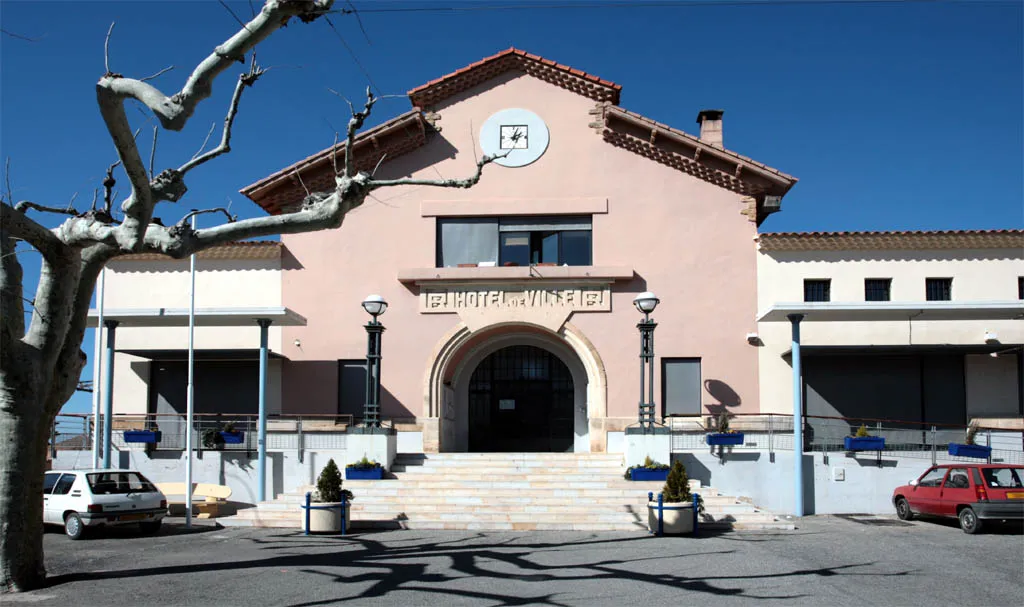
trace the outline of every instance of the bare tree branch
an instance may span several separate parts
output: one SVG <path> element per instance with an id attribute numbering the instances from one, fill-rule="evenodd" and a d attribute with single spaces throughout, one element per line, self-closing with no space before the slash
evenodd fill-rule
<path id="1" fill-rule="evenodd" d="M 76 210 L 70 207 L 66 208 L 50 207 L 30 201 L 24 200 L 19 202 L 15 205 L 15 209 L 20 212 L 24 213 L 29 209 L 45 212 L 74 216 L 78 216 L 80 213 Z"/>
<path id="2" fill-rule="evenodd" d="M 453 188 L 470 188 L 478 183 L 482 174 L 483 167 L 492 162 L 507 155 L 510 150 L 502 154 L 494 155 L 484 155 L 476 164 L 476 171 L 471 177 L 460 179 L 411 179 L 377 180 L 370 180 L 368 186 L 371 191 L 384 187 L 403 185 L 414 185 Z"/>
<path id="3" fill-rule="evenodd" d="M 237 221 L 237 217 L 230 214 L 227 209 L 219 207 L 216 208 L 193 210 L 187 214 L 180 220 L 177 222 L 176 226 L 186 226 L 192 217 L 208 213 L 223 213 L 226 217 L 228 222 L 231 223 Z"/>
<path id="4" fill-rule="evenodd" d="M 197 151 L 191 158 L 193 160 L 197 158 L 201 154 L 202 154 L 206 147 L 212 134 L 216 127 L 215 121 L 211 126 L 201 146 Z"/>
<path id="5" fill-rule="evenodd" d="M 370 175 L 374 177 L 376 173 L 379 168 L 387 156 L 386 152 L 381 155 L 381 156 Z"/>
<path id="6" fill-rule="evenodd" d="M 14 348 L 17 341 L 23 337 L 25 329 L 23 286 L 23 270 L 16 254 L 16 240 L 5 230 L 5 224 L 0 224 L 0 349 Z M 4 368 L 9 368 L 5 363 Z"/>
<path id="7" fill-rule="evenodd" d="M 348 123 L 347 130 L 347 135 L 345 143 L 345 177 L 354 177 L 354 156 L 353 149 L 354 139 L 358 130 L 362 127 L 366 118 L 370 115 L 373 106 L 376 100 L 370 88 L 366 88 L 366 100 L 363 111 L 359 112 L 355 112 L 350 101 L 349 104 L 352 115 Z"/>
<path id="8" fill-rule="evenodd" d="M 42 39 L 43 36 L 35 37 L 30 37 L 15 33 L 5 29 L 0 28 L 0 33 L 9 36 L 13 38 L 24 40 L 30 42 L 37 42 Z"/>
<path id="9" fill-rule="evenodd" d="M 139 79 L 140 82 L 145 82 L 149 80 L 152 80 L 174 69 L 175 68 L 174 64 L 167 67 L 150 76 Z"/>
<path id="10" fill-rule="evenodd" d="M 149 177 L 152 181 L 154 174 L 154 168 L 157 143 L 159 128 L 157 125 L 154 125 L 153 130 L 153 139 L 151 149 L 150 159 L 149 164 Z"/>
<path id="11" fill-rule="evenodd" d="M 181 174 L 185 174 L 190 170 L 231 150 L 230 145 L 231 132 L 234 120 L 237 113 L 242 93 L 245 88 L 253 85 L 264 72 L 255 62 L 255 53 L 254 53 L 249 73 L 240 75 L 234 91 L 224 123 L 221 142 L 218 147 L 197 157 L 194 157 L 188 162 L 177 169 Z M 206 142 L 202 145 L 205 149 Z"/>
<path id="12" fill-rule="evenodd" d="M 104 210 L 109 215 L 111 211 L 113 196 L 112 188 L 116 185 L 116 181 L 113 176 L 113 172 L 121 163 L 121 159 L 108 166 L 105 177 L 102 183 L 104 190 Z"/>
<path id="13" fill-rule="evenodd" d="M 124 223 L 117 235 L 122 250 L 134 250 L 142 245 L 144 233 L 152 216 L 154 204 L 160 200 L 175 200 L 184 194 L 183 173 L 168 170 L 157 176 L 152 187 L 134 139 L 129 139 L 130 128 L 125 114 L 124 101 L 132 98 L 147 106 L 156 116 L 165 129 L 177 131 L 183 128 L 199 103 L 211 95 L 213 80 L 236 61 L 243 61 L 247 53 L 295 16 L 306 22 L 313 21 L 330 9 L 334 0 L 267 0 L 262 11 L 233 36 L 218 47 L 196 67 L 180 91 L 169 97 L 149 83 L 108 72 L 97 82 L 97 95 L 100 111 L 132 187 L 131 193 L 123 204 Z"/>
<path id="14" fill-rule="evenodd" d="M 112 74 L 109 63 L 109 44 L 112 32 L 117 22 L 112 22 L 105 37 L 104 48 L 105 75 L 109 75 Z"/>
<path id="15" fill-rule="evenodd" d="M 43 255 L 44 259 L 54 259 L 58 256 L 67 248 L 64 243 L 59 240 L 55 234 L 30 218 L 7 203 L 0 203 L 0 224 L 9 235 L 25 241 L 35 248 Z"/>

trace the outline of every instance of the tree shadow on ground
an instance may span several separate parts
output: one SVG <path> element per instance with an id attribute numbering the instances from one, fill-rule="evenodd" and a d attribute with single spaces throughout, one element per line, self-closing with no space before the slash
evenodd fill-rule
<path id="1" fill-rule="evenodd" d="M 635 548 L 634 542 L 673 540 L 640 536 L 590 536 L 578 541 L 536 541 L 532 536 L 481 533 L 444 540 L 426 535 L 406 539 L 386 533 L 368 533 L 347 536 L 309 538 L 297 533 L 248 538 L 254 544 L 280 554 L 259 559 L 79 573 L 55 576 L 48 580 L 50 587 L 75 582 L 267 568 L 294 570 L 323 577 L 325 581 L 340 583 L 338 596 L 319 601 L 296 603 L 289 607 L 304 607 L 390 596 L 395 592 L 410 591 L 493 601 L 495 605 L 562 605 L 557 596 L 563 592 L 531 594 L 531 584 L 557 582 L 570 587 L 572 582 L 627 580 L 635 584 L 721 596 L 754 599 L 797 599 L 806 595 L 778 595 L 751 594 L 741 585 L 744 580 L 780 579 L 805 576 L 911 576 L 911 571 L 888 573 L 858 572 L 855 568 L 872 566 L 870 562 L 751 575 L 689 576 L 678 572 L 658 573 L 639 563 L 688 559 L 706 559 L 714 555 L 733 554 L 734 550 L 657 553 L 630 559 L 621 556 L 622 549 Z M 524 584 L 514 595 L 487 591 L 489 584 L 511 581 Z M 468 577 L 481 582 L 474 590 L 457 586 Z M 360 582 L 370 586 L 349 596 L 339 595 Z M 579 563 L 574 555 L 582 549 L 592 560 L 597 552 L 597 559 Z M 343 575 L 322 570 L 333 566 L 347 569 Z M 680 543 L 680 549 L 693 548 L 694 544 Z M 409 561 L 432 559 L 431 563 Z"/>

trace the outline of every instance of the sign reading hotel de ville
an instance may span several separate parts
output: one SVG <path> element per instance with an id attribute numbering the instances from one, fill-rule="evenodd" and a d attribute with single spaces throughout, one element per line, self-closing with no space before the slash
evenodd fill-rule
<path id="1" fill-rule="evenodd" d="M 519 287 L 485 288 L 459 287 L 437 288 L 424 288 L 420 293 L 421 313 L 495 312 L 499 314 L 504 311 L 541 311 L 549 309 L 565 312 L 605 312 L 611 310 L 610 289 L 607 285 L 560 288 Z"/>

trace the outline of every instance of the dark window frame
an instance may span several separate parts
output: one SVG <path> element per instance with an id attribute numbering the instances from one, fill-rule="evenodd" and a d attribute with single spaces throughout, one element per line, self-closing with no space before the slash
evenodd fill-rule
<path id="1" fill-rule="evenodd" d="M 337 384 L 337 411 L 339 415 L 352 415 L 356 418 L 361 418 L 365 408 L 366 361 L 365 357 L 356 359 L 338 359 Z M 363 371 L 363 379 L 361 393 L 363 398 L 351 412 L 343 401 L 344 390 L 343 386 L 344 376 L 343 370 L 347 367 L 354 368 L 361 366 Z"/>
<path id="2" fill-rule="evenodd" d="M 830 302 L 831 278 L 817 279 L 805 278 L 803 282 L 804 294 L 803 302 Z M 814 290 L 817 286 L 821 290 Z"/>
<path id="3" fill-rule="evenodd" d="M 865 296 L 865 301 L 875 301 L 884 302 L 891 301 L 891 288 L 892 278 L 866 278 L 864 282 Z"/>
<path id="4" fill-rule="evenodd" d="M 1024 276 L 1020 276 L 1022 277 L 1018 277 L 1018 300 L 1024 300 Z"/>
<path id="5" fill-rule="evenodd" d="M 593 231 L 593 214 L 579 215 L 505 216 L 461 217 L 438 217 L 435 223 L 435 268 L 446 267 L 443 253 L 444 249 L 443 232 L 445 225 L 451 223 L 496 223 L 498 228 L 497 253 L 496 266 L 503 266 L 507 263 L 519 266 L 530 266 L 539 264 L 585 266 L 593 265 L 594 250 Z M 580 251 L 574 248 L 572 256 L 567 256 L 568 250 L 564 235 L 572 232 L 587 233 L 586 263 L 571 263 Z M 505 238 L 515 236 L 526 237 L 528 250 L 525 259 L 510 259 L 503 243 Z M 544 240 L 552 235 L 556 236 L 555 253 L 556 259 L 552 260 L 544 257 Z M 575 224 L 589 224 L 589 228 L 558 229 L 559 225 L 571 226 Z M 515 230 L 508 227 L 520 225 L 527 227 L 534 223 L 534 229 Z M 536 229 L 540 225 L 545 225 L 545 229 Z"/>
<path id="6" fill-rule="evenodd" d="M 689 416 L 687 415 L 699 416 L 703 414 L 703 392 L 704 372 L 702 357 L 661 357 L 661 384 L 660 388 L 661 394 L 661 409 L 663 417 L 671 415 L 676 415 Z M 696 362 L 699 374 L 697 385 L 697 411 L 694 413 L 670 413 L 667 395 L 667 390 L 668 386 L 666 368 L 669 363 L 680 362 Z"/>
<path id="7" fill-rule="evenodd" d="M 950 277 L 928 277 L 925 281 L 925 292 L 926 301 L 952 301 L 952 285 L 953 279 Z"/>

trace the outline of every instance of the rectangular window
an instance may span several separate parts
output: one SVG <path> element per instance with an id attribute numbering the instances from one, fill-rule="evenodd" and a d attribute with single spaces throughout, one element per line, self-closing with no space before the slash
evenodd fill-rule
<path id="1" fill-rule="evenodd" d="M 1024 277 L 1018 277 L 1018 299 L 1024 300 Z"/>
<path id="2" fill-rule="evenodd" d="M 804 302 L 830 302 L 830 279 L 804 279 Z"/>
<path id="3" fill-rule="evenodd" d="M 926 301 L 947 301 L 951 300 L 951 292 L 952 278 L 926 278 Z"/>
<path id="4" fill-rule="evenodd" d="M 69 493 L 76 480 L 76 475 L 72 474 L 63 474 L 54 486 L 51 493 L 54 495 L 65 495 Z"/>
<path id="5" fill-rule="evenodd" d="M 437 245 L 437 267 L 480 266 L 524 266 L 540 264 L 563 265 L 592 265 L 592 225 L 590 217 L 564 217 L 463 218 L 438 220 Z"/>
<path id="6" fill-rule="evenodd" d="M 865 301 L 890 301 L 891 293 L 891 279 L 865 279 Z"/>
<path id="7" fill-rule="evenodd" d="M 662 358 L 662 399 L 664 415 L 700 415 L 702 411 L 701 395 L 702 391 L 701 366 L 701 358 Z"/>
<path id="8" fill-rule="evenodd" d="M 47 473 L 44 475 L 43 492 L 44 494 L 48 494 L 52 493 L 52 491 L 60 476 L 60 473 Z"/>
<path id="9" fill-rule="evenodd" d="M 366 399 L 366 386 L 367 376 L 365 359 L 355 359 L 353 360 L 338 360 L 339 371 L 338 413 L 352 415 L 357 418 L 362 418 Z"/>

